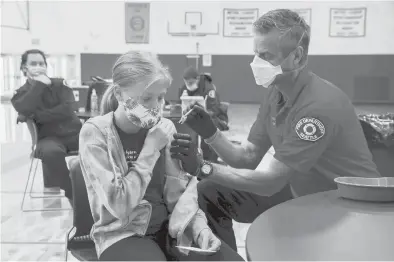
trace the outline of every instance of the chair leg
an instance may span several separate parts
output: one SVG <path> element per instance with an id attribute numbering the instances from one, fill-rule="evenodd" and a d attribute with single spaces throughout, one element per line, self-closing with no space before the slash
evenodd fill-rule
<path id="1" fill-rule="evenodd" d="M 30 181 L 30 177 L 32 172 L 34 161 L 35 163 L 35 158 L 32 157 L 31 160 L 29 171 L 28 177 L 25 188 L 23 197 L 21 206 L 21 210 L 24 211 L 24 204 L 26 196 L 28 186 Z M 37 169 L 37 166 L 36 167 Z M 36 172 L 36 169 L 35 170 Z"/>
<path id="2" fill-rule="evenodd" d="M 64 260 L 67 262 L 68 254 L 68 244 L 70 240 L 70 235 L 74 228 L 75 230 L 75 228 L 73 225 L 66 235 L 66 239 L 65 252 Z"/>
<path id="3" fill-rule="evenodd" d="M 28 179 L 26 184 L 22 202 L 21 206 L 22 212 L 33 212 L 52 211 L 65 211 L 72 210 L 72 208 L 53 208 L 33 209 L 24 209 L 24 203 L 26 198 L 27 190 L 32 172 L 33 172 L 33 176 L 32 183 L 31 183 L 29 195 L 30 199 L 35 199 L 39 198 L 43 199 L 48 198 L 59 198 L 59 196 L 45 197 L 33 197 L 32 198 L 31 193 L 33 189 L 35 175 L 36 175 L 39 162 L 37 158 L 32 158 L 31 163 L 29 170 L 29 172 Z M 33 166 L 34 162 L 35 163 L 36 163 L 34 169 Z"/>

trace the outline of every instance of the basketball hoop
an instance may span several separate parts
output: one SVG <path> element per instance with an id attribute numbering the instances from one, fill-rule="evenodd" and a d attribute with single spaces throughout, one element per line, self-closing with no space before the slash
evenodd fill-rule
<path id="1" fill-rule="evenodd" d="M 190 26 L 190 32 L 189 36 L 192 37 L 196 37 L 197 35 L 196 31 L 197 29 L 197 25 L 193 24 L 191 25 Z"/>

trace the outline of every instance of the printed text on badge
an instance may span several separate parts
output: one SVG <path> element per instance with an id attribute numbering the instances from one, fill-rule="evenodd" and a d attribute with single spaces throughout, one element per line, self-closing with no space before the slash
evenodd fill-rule
<path id="1" fill-rule="evenodd" d="M 319 120 L 315 118 L 309 117 L 304 117 L 298 121 L 296 125 L 295 130 L 300 139 L 313 142 L 318 140 L 324 136 L 325 134 L 325 128 L 322 122 Z"/>

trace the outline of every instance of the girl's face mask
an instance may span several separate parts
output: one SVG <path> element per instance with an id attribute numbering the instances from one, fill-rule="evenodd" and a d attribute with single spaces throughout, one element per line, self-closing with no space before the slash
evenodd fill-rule
<path id="1" fill-rule="evenodd" d="M 129 97 L 126 101 L 122 103 L 128 119 L 130 121 L 137 126 L 145 129 L 149 129 L 153 127 L 158 124 L 161 119 L 162 113 L 162 105 L 158 104 L 155 108 L 147 108 L 135 100 Z"/>

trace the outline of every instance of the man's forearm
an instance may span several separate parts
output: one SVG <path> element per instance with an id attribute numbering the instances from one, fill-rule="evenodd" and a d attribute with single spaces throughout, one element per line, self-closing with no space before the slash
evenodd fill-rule
<path id="1" fill-rule="evenodd" d="M 287 174 L 283 174 L 279 175 L 269 171 L 263 170 L 259 171 L 255 170 L 241 169 L 236 169 L 231 167 L 225 166 L 218 164 L 213 164 L 214 169 L 213 174 L 206 178 L 211 180 L 221 185 L 238 190 L 252 193 L 263 196 L 270 196 L 280 191 L 288 182 L 288 178 Z"/>
<path id="2" fill-rule="evenodd" d="M 211 139 L 206 140 L 209 144 L 224 162 L 231 166 L 235 168 L 243 168 L 247 167 L 247 163 L 245 161 L 245 151 L 242 146 L 234 144 L 230 141 L 218 130 L 216 135 L 215 135 L 214 139 L 210 138 Z"/>

